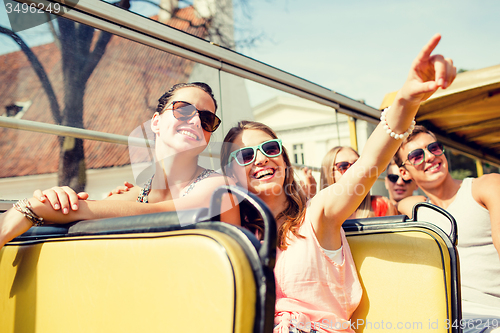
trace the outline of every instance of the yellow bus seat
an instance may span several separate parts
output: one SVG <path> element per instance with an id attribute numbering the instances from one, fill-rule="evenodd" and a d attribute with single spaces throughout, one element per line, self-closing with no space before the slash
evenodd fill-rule
<path id="1" fill-rule="evenodd" d="M 36 227 L 7 244 L 0 252 L 0 321 L 3 333 L 14 332 L 220 332 L 271 332 L 274 314 L 273 308 L 275 299 L 273 267 L 275 258 L 266 257 L 264 261 L 259 255 L 267 245 L 270 255 L 276 252 L 265 242 L 257 248 L 246 233 L 239 228 L 222 222 L 206 221 L 182 227 L 175 212 L 103 220 L 87 221 L 61 226 L 44 226 Z M 195 222 L 199 222 L 207 209 L 188 212 Z"/>
<path id="2" fill-rule="evenodd" d="M 408 220 L 406 216 L 393 216 L 367 219 L 349 220 L 343 224 L 364 292 L 361 303 L 351 318 L 351 326 L 355 331 L 364 333 L 385 331 L 424 332 L 458 332 L 458 328 L 451 325 L 461 319 L 458 259 L 454 240 L 450 239 L 442 230 L 429 223 L 416 220 Z"/>

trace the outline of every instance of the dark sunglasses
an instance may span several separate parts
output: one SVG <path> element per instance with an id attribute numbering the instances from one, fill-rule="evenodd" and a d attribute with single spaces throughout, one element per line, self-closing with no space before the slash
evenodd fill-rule
<path id="1" fill-rule="evenodd" d="M 420 148 L 414 150 L 409 153 L 407 157 L 407 161 L 411 163 L 412 165 L 417 166 L 423 163 L 425 159 L 425 153 L 424 149 Z M 441 156 L 444 152 L 445 150 L 443 146 L 440 142 L 433 142 L 426 146 L 427 151 L 431 153 L 436 156 Z M 406 162 L 406 161 L 402 164 L 403 166 Z"/>
<path id="2" fill-rule="evenodd" d="M 266 141 L 257 146 L 249 147 L 242 148 L 232 152 L 230 155 L 228 163 L 230 163 L 233 157 L 240 166 L 245 166 L 255 161 L 256 155 L 257 150 L 260 150 L 265 156 L 270 158 L 278 156 L 282 154 L 282 141 L 279 139 L 274 139 L 272 140 Z"/>
<path id="3" fill-rule="evenodd" d="M 174 117 L 179 120 L 183 121 L 187 121 L 191 119 L 198 113 L 201 123 L 203 129 L 208 132 L 213 132 L 220 126 L 221 120 L 213 113 L 209 111 L 203 110 L 199 110 L 193 105 L 187 102 L 179 101 L 174 101 L 168 105 L 166 110 L 171 104 Z"/>
<path id="4" fill-rule="evenodd" d="M 394 174 L 388 174 L 387 177 L 390 182 L 395 183 L 397 182 L 400 177 L 401 177 L 405 184 L 410 184 L 412 181 L 412 179 L 407 180 L 403 179 L 400 175 Z"/>
<path id="5" fill-rule="evenodd" d="M 341 162 L 335 163 L 334 167 L 334 171 L 335 169 L 338 170 L 342 175 L 355 163 L 352 163 L 344 161 L 345 162 Z"/>

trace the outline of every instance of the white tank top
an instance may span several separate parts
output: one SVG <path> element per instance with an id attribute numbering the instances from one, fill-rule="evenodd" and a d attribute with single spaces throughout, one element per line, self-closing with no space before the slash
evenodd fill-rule
<path id="1" fill-rule="evenodd" d="M 461 277 L 463 313 L 495 316 L 500 317 L 500 258 L 492 242 L 491 224 L 489 211 L 474 200 L 472 193 L 472 186 L 473 178 L 465 178 L 454 200 L 446 210 L 456 219 L 458 231 L 458 247 Z"/>

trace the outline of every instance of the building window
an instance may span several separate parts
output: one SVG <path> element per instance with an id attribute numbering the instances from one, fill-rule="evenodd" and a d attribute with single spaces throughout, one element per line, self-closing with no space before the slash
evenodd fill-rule
<path id="1" fill-rule="evenodd" d="M 293 149 L 294 163 L 299 164 L 304 164 L 304 157 L 303 148 L 303 144 L 294 144 L 293 147 Z"/>
<path id="2" fill-rule="evenodd" d="M 5 106 L 6 112 L 6 116 L 9 117 L 13 117 L 23 109 L 23 107 L 13 104 Z"/>
<path id="3" fill-rule="evenodd" d="M 31 105 L 30 101 L 26 102 L 17 102 L 13 104 L 7 105 L 5 107 L 5 111 L 4 116 L 9 117 L 18 118 L 16 119 L 21 119 L 24 114 Z"/>

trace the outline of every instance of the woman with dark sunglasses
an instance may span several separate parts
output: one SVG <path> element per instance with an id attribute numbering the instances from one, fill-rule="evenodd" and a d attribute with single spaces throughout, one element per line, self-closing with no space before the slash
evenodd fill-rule
<path id="1" fill-rule="evenodd" d="M 198 156 L 207 146 L 212 133 L 220 125 L 220 119 L 215 115 L 217 104 L 210 87 L 203 83 L 185 83 L 175 85 L 160 98 L 157 110 L 152 118 L 151 129 L 155 135 L 155 155 L 156 167 L 153 177 L 142 187 L 133 187 L 123 194 L 110 196 L 107 200 L 92 201 L 87 199 L 87 193 L 76 194 L 70 187 L 56 187 L 43 191 L 36 190 L 33 198 L 19 201 L 16 206 L 0 216 L 0 247 L 13 238 L 29 229 L 32 225 L 44 222 L 57 223 L 65 223 L 82 220 L 154 213 L 158 212 L 182 210 L 209 206 L 210 197 L 215 189 L 223 185 L 235 183 L 221 175 L 198 165 Z M 224 202 L 222 221 L 240 225 L 239 214 L 237 208 L 232 208 L 229 202 Z"/>
<path id="2" fill-rule="evenodd" d="M 353 149 L 347 146 L 336 146 L 328 151 L 322 162 L 320 176 L 320 188 L 322 189 L 337 182 L 359 158 L 359 154 Z M 397 215 L 398 213 L 395 207 L 388 198 L 381 196 L 367 194 L 357 209 L 349 218 L 362 218 L 386 216 Z"/>
<path id="3" fill-rule="evenodd" d="M 413 119 L 420 104 L 432 95 L 439 87 L 447 88 L 453 81 L 457 72 L 451 61 L 439 55 L 430 56 L 441 38 L 437 34 L 422 50 L 413 63 L 406 82 L 397 94 L 394 104 L 382 114 L 380 123 L 369 138 L 359 159 L 337 182 L 323 189 L 307 202 L 304 194 L 294 178 L 294 173 L 287 153 L 273 131 L 264 124 L 253 122 L 241 122 L 227 133 L 221 156 L 224 173 L 235 178 L 237 183 L 260 197 L 269 207 L 276 219 L 278 228 L 278 248 L 275 268 L 276 290 L 275 319 L 275 333 L 302 332 L 354 332 L 349 319 L 361 300 L 362 290 L 351 253 L 341 224 L 353 214 L 381 173 L 389 163 L 404 137 L 410 133 L 414 125 Z"/>
<path id="4" fill-rule="evenodd" d="M 457 224 L 458 243 L 457 247 L 460 259 L 461 288 L 463 319 L 469 320 L 475 325 L 466 325 L 464 332 L 470 333 L 487 332 L 500 326 L 500 174 L 489 174 L 476 178 L 466 178 L 462 180 L 453 179 L 448 170 L 448 163 L 442 144 L 438 142 L 434 134 L 422 126 L 416 126 L 412 134 L 406 138 L 395 156 L 396 163 L 401 166 L 400 170 L 403 176 L 410 176 L 426 195 L 428 199 L 422 196 L 409 197 L 400 202 L 398 208 L 404 214 L 410 214 L 415 203 L 428 201 L 447 210 L 455 219 Z"/>
<path id="5" fill-rule="evenodd" d="M 156 111 L 152 118 L 151 127 L 156 136 L 155 144 L 156 160 L 159 161 L 158 170 L 140 191 L 138 195 L 132 190 L 121 198 L 137 198 L 138 202 L 150 203 L 150 197 L 157 202 L 185 196 L 206 178 L 219 177 L 213 170 L 205 169 L 198 165 L 198 156 L 208 145 L 211 135 L 219 126 L 220 120 L 215 114 L 217 107 L 216 101 L 210 87 L 202 82 L 176 84 L 160 98 Z M 188 182 L 181 182 L 183 178 Z"/>

